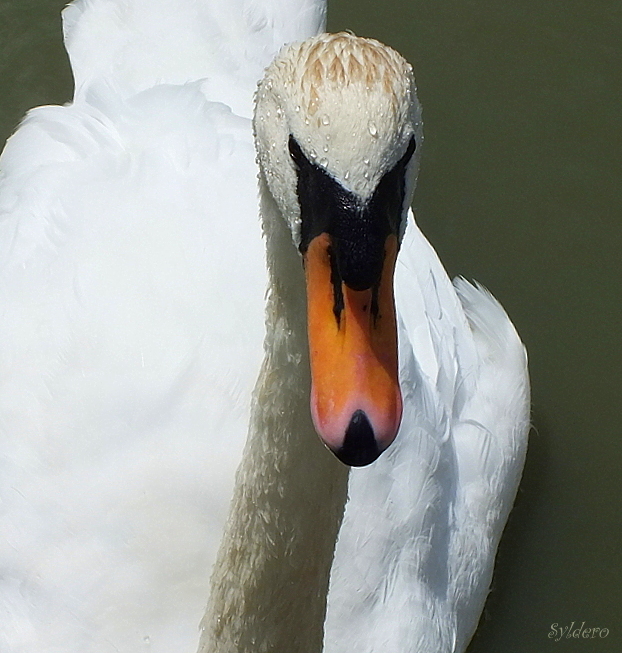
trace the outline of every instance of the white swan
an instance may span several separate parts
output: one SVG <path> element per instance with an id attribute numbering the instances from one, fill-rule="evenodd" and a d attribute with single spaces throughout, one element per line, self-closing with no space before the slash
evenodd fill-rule
<path id="1" fill-rule="evenodd" d="M 323 4 L 305 0 L 288 4 L 150 0 L 85 1 L 72 5 L 64 12 L 65 32 L 76 80 L 75 103 L 32 111 L 1 156 L 0 288 L 4 318 L 1 320 L 0 605 L 4 616 L 0 650 L 74 653 L 192 651 L 249 418 L 249 399 L 261 359 L 265 281 L 249 117 L 252 87 L 281 44 L 316 34 L 322 28 Z M 251 431 L 203 622 L 201 651 L 320 651 L 329 569 L 346 493 L 347 469 L 320 445 L 310 421 L 304 278 L 296 244 L 300 242 L 296 168 L 312 163 L 364 198 L 401 159 L 407 206 L 419 150 L 411 160 L 411 137 L 421 142 L 415 96 L 410 97 L 410 73 L 398 55 L 377 44 L 346 35 L 320 38 L 288 51 L 272 66 L 260 87 L 256 124 L 262 164 L 262 215 L 267 244 L 270 291 L 266 356 L 256 395 Z M 349 500 L 333 564 L 324 649 L 326 653 L 464 650 L 483 606 L 495 552 L 524 461 L 528 398 L 524 350 L 510 322 L 490 294 L 459 281 L 453 289 L 437 258 L 410 218 L 395 271 L 403 406 L 402 433 L 371 467 L 352 471 Z M 355 57 L 378 64 L 359 70 L 359 83 L 342 84 L 342 98 L 324 92 L 343 74 L 351 75 Z M 306 62 L 309 84 L 296 90 L 287 77 Z M 316 62 L 334 61 L 330 74 L 321 74 Z M 362 114 L 347 89 L 363 94 Z M 388 73 L 362 81 L 360 75 L 371 69 Z M 324 427 L 323 435 L 336 449 L 334 432 Z"/>

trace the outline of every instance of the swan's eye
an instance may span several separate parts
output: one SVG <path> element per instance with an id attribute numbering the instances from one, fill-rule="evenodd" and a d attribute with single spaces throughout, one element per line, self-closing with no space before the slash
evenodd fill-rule
<path id="1" fill-rule="evenodd" d="M 406 169 L 412 158 L 416 149 L 416 137 L 412 136 L 404 154 L 391 170 L 384 174 L 369 201 L 370 212 L 378 214 L 382 214 L 389 223 L 391 231 L 396 234 L 400 234 L 402 217 L 406 188 Z"/>
<path id="2" fill-rule="evenodd" d="M 290 156 L 298 168 L 298 170 L 303 162 L 307 160 L 295 138 L 291 134 L 288 143 L 288 147 Z"/>

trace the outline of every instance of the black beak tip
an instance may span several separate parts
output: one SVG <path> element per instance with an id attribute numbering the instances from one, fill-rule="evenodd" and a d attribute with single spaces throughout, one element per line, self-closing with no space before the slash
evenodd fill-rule
<path id="1" fill-rule="evenodd" d="M 382 452 L 375 438 L 373 429 L 367 416 L 363 410 L 357 410 L 353 415 L 348 426 L 342 446 L 338 449 L 333 451 L 339 460 L 347 465 L 355 467 L 360 467 L 368 465 L 376 460 Z"/>

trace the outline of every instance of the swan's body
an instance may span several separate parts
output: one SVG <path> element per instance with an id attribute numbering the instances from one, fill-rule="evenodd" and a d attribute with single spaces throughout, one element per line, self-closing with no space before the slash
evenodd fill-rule
<path id="1" fill-rule="evenodd" d="M 324 595 L 347 484 L 345 469 L 316 441 L 308 412 L 309 388 L 300 259 L 284 221 L 268 229 L 268 278 L 258 210 L 250 111 L 254 85 L 282 43 L 309 37 L 322 27 L 323 6 L 310 1 L 290 2 L 287 9 L 258 4 L 115 0 L 77 4 L 66 13 L 67 40 L 76 78 L 76 99 L 72 106 L 33 110 L 0 159 L 0 290 L 2 294 L 0 416 L 0 567 L 0 650 L 21 653 L 181 652 L 195 651 L 214 561 L 250 419 L 250 397 L 263 358 L 264 289 L 271 279 L 267 348 L 269 355 L 257 392 L 251 438 L 228 531 L 213 581 L 203 643 L 207 651 L 320 650 Z M 326 625 L 325 653 L 397 651 L 462 651 L 474 630 L 489 585 L 496 546 L 513 499 L 524 456 L 528 397 L 524 350 L 503 310 L 486 292 L 457 281 L 458 295 L 433 251 L 411 220 L 404 236 L 396 271 L 400 366 L 404 411 L 400 436 L 375 464 L 350 474 L 348 502 L 336 552 Z M 264 227 L 275 202 L 262 187 Z M 295 556 L 286 564 L 265 553 Z M 238 545 L 250 555 L 230 556 Z"/>

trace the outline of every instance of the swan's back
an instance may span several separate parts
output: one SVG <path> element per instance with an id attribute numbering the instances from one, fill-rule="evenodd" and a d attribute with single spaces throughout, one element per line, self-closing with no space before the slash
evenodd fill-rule
<path id="1" fill-rule="evenodd" d="M 33 109 L 2 154 L 0 197 L 1 384 L 0 389 L 0 494 L 2 498 L 0 606 L 0 650 L 15 652 L 189 652 L 195 650 L 208 590 L 208 580 L 247 428 L 250 396 L 262 356 L 266 274 L 257 205 L 256 173 L 250 121 L 244 114 L 263 66 L 275 55 L 278 38 L 303 38 L 320 27 L 321 11 L 305 1 L 280 8 L 253 2 L 80 2 L 66 10 L 66 33 L 77 85 L 74 105 Z M 242 118 L 220 101 L 239 105 Z"/>
<path id="2" fill-rule="evenodd" d="M 112 83 L 120 95 L 125 98 L 143 90 L 163 84 L 182 85 L 190 81 L 201 80 L 202 91 L 207 99 L 225 103 L 237 114 L 250 118 L 252 114 L 252 94 L 265 69 L 283 44 L 313 36 L 323 28 L 325 17 L 325 2 L 320 0 L 173 0 L 78 0 L 64 11 L 64 33 L 76 84 L 76 99 L 86 97 L 93 84 Z"/>

